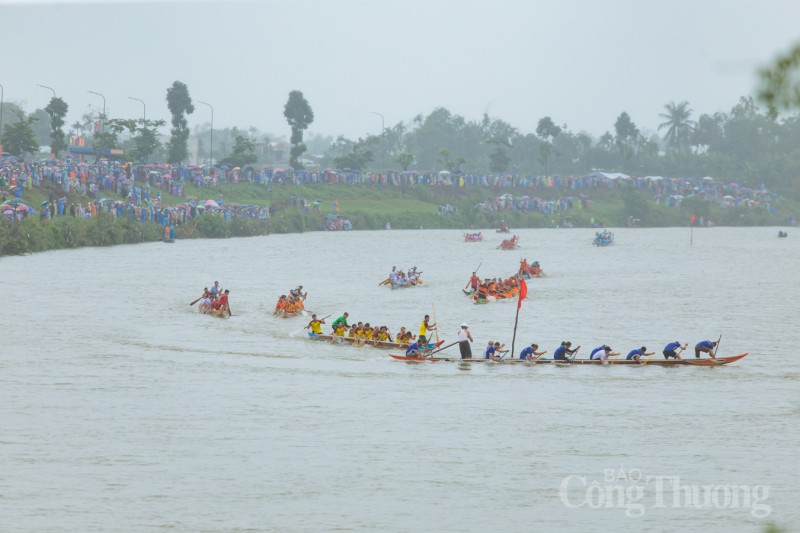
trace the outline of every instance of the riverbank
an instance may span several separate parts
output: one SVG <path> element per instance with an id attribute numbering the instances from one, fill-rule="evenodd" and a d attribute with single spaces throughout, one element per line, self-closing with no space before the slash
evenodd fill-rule
<path id="1" fill-rule="evenodd" d="M 354 230 L 399 229 L 460 229 L 472 231 L 497 229 L 502 219 L 511 228 L 626 226 L 656 227 L 687 226 L 691 216 L 723 226 L 784 226 L 792 215 L 799 219 L 800 205 L 790 200 L 777 198 L 774 212 L 758 207 L 740 207 L 722 208 L 713 204 L 686 199 L 680 207 L 666 207 L 645 191 L 632 188 L 591 190 L 586 193 L 567 196 L 571 191 L 558 190 L 544 191 L 536 200 L 537 210 L 529 204 L 535 200 L 498 188 L 463 188 L 440 186 L 387 187 L 332 184 L 311 185 L 224 183 L 212 188 L 186 185 L 182 196 L 162 195 L 162 206 L 176 206 L 193 197 L 199 204 L 210 198 L 225 205 L 261 206 L 271 213 L 265 217 L 225 217 L 223 211 L 208 211 L 175 226 L 177 239 L 220 238 L 314 231 L 322 231 L 327 217 L 334 215 L 349 220 Z M 163 225 L 157 221 L 142 222 L 131 216 L 118 217 L 111 213 L 98 213 L 94 218 L 79 218 L 68 214 L 43 221 L 35 214 L 17 222 L 4 217 L 0 221 L 0 255 L 14 255 L 58 249 L 158 241 L 164 237 Z M 22 201 L 36 208 L 61 194 L 60 190 L 45 186 L 25 190 Z M 87 205 L 93 201 L 88 196 L 73 193 L 66 196 L 66 205 Z M 112 193 L 106 195 L 109 202 L 125 200 Z M 506 201 L 497 202 L 505 195 Z"/>

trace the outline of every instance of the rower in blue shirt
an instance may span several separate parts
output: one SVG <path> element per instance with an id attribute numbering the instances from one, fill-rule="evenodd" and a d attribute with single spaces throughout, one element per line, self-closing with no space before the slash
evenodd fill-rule
<path id="1" fill-rule="evenodd" d="M 566 356 L 576 354 L 580 347 L 579 346 L 573 350 L 571 347 L 571 341 L 562 341 L 561 345 L 555 350 L 553 359 L 556 360 L 569 361 L 570 359 Z"/>
<path id="2" fill-rule="evenodd" d="M 484 352 L 484 359 L 490 359 L 496 361 L 500 359 L 500 356 L 497 355 L 498 352 L 501 352 L 502 346 L 500 342 L 495 342 L 489 341 L 489 342 Z"/>
<path id="3" fill-rule="evenodd" d="M 704 340 L 696 344 L 695 349 L 695 354 L 696 358 L 699 358 L 701 352 L 709 354 L 711 358 L 716 358 L 714 352 L 714 348 L 718 345 L 717 341 Z"/>
<path id="4" fill-rule="evenodd" d="M 626 357 L 626 360 L 634 360 L 637 362 L 642 363 L 641 358 L 643 356 L 651 356 L 655 353 L 653 352 L 648 353 L 645 346 L 640 347 L 642 348 L 631 350 Z"/>
<path id="5" fill-rule="evenodd" d="M 682 345 L 677 341 L 675 341 L 666 345 L 663 350 L 663 354 L 665 359 L 674 358 L 681 361 L 681 358 L 679 354 L 679 350 L 682 351 L 687 348 L 687 344 Z"/>
<path id="6" fill-rule="evenodd" d="M 547 351 L 537 351 L 539 346 L 535 343 L 531 343 L 531 345 L 526 347 L 520 353 L 519 359 L 522 360 L 535 361 L 543 355 L 547 353 Z"/>
<path id="7" fill-rule="evenodd" d="M 425 345 L 422 341 L 422 336 L 421 338 L 409 345 L 406 351 L 406 356 L 411 357 L 424 357 L 425 355 L 422 350 L 421 346 L 424 347 Z"/>

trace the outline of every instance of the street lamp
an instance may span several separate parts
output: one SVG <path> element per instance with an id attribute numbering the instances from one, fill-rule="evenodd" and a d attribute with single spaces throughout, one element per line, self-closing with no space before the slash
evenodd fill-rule
<path id="1" fill-rule="evenodd" d="M 380 117 L 381 118 L 382 128 L 382 134 L 381 134 L 383 137 L 385 130 L 385 126 L 384 117 L 381 113 L 373 111 L 370 111 L 370 113 L 374 114 Z"/>
<path id="2" fill-rule="evenodd" d="M 138 98 L 132 97 L 127 97 L 132 100 L 139 101 L 143 106 L 143 128 L 147 127 L 146 126 L 146 105 L 144 101 Z"/>
<path id="3" fill-rule="evenodd" d="M 0 140 L 2 139 L 3 119 L 3 106 L 4 90 L 2 84 L 0 84 Z"/>
<path id="4" fill-rule="evenodd" d="M 213 167 L 213 127 L 214 109 L 212 105 L 206 102 L 201 101 L 197 101 L 197 103 L 205 105 L 209 107 L 211 111 L 211 118 L 210 141 L 210 150 L 209 167 L 208 171 L 211 172 L 211 167 Z"/>
<path id="5" fill-rule="evenodd" d="M 94 94 L 100 96 L 103 100 L 103 113 L 101 123 L 101 132 L 104 133 L 104 127 L 106 115 L 106 101 L 105 96 L 100 93 L 93 91 L 86 91 L 89 93 Z"/>
<path id="6" fill-rule="evenodd" d="M 54 89 L 48 86 L 43 85 L 39 84 L 35 84 L 39 87 L 45 88 L 53 92 L 53 98 L 56 98 L 56 93 Z"/>

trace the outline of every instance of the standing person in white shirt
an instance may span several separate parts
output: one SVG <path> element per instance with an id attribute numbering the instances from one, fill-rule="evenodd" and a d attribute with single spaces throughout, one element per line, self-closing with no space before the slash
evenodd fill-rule
<path id="1" fill-rule="evenodd" d="M 472 336 L 466 323 L 462 323 L 461 326 L 459 333 L 458 331 L 457 339 L 459 343 L 460 354 L 462 359 L 471 359 L 472 355 L 470 343 L 474 341 Z"/>

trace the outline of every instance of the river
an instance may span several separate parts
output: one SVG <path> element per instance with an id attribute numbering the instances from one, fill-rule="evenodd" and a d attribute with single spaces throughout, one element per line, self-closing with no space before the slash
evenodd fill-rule
<path id="1" fill-rule="evenodd" d="M 502 236 L 484 231 L 484 242 L 464 243 L 461 231 L 437 230 L 316 233 L 79 249 L 0 259 L 0 275 L 6 282 L 4 348 L 0 357 L 0 530 L 5 531 L 553 531 L 762 531 L 767 523 L 800 526 L 798 459 L 800 455 L 800 372 L 797 367 L 800 246 L 795 235 L 778 240 L 776 228 L 696 228 L 691 245 L 689 228 L 616 230 L 616 244 L 601 249 L 591 245 L 594 229 L 521 230 L 519 251 L 496 250 Z M 482 277 L 510 276 L 521 257 L 540 261 L 548 277 L 531 281 L 520 312 L 516 351 L 534 340 L 551 354 L 563 339 L 582 346 L 581 355 L 604 342 L 624 354 L 643 344 L 660 354 L 665 343 L 721 339 L 719 355 L 751 354 L 727 367 L 576 366 L 434 363 L 406 363 L 390 359 L 385 350 L 312 342 L 304 338 L 305 319 L 279 320 L 270 315 L 277 297 L 300 283 L 308 292 L 307 309 L 333 318 L 348 310 L 351 320 L 417 329 L 424 314 L 436 315 L 441 338 L 452 343 L 462 321 L 470 324 L 478 354 L 489 339 L 511 344 L 516 306 L 512 301 L 473 306 L 459 291 L 477 266 Z M 188 304 L 216 279 L 230 291 L 232 317 L 225 320 L 200 315 Z M 424 286 L 400 291 L 378 286 L 393 266 L 423 270 Z"/>

